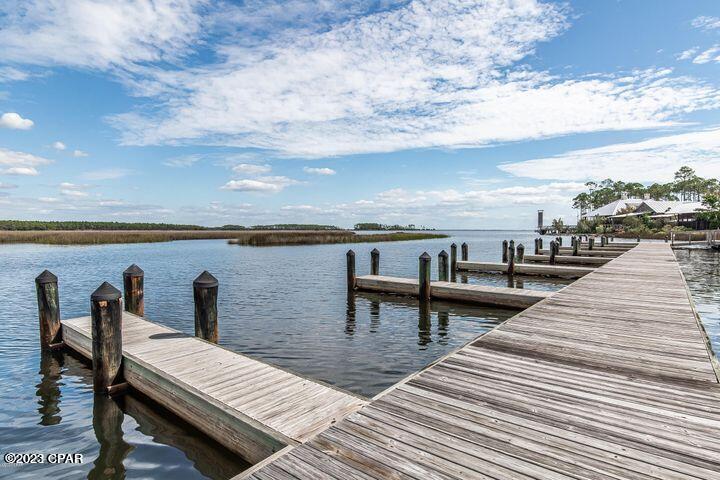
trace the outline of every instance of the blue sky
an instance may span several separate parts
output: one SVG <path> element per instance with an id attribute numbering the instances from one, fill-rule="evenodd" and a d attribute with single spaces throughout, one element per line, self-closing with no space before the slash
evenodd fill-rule
<path id="1" fill-rule="evenodd" d="M 208 225 L 312 222 L 348 226 L 360 221 L 426 225 L 439 228 L 531 228 L 537 208 L 574 222 L 571 200 L 587 180 L 668 181 L 681 165 L 691 165 L 703 176 L 720 177 L 720 2 L 659 0 L 554 2 L 525 0 L 465 1 L 244 1 L 3 1 L 0 10 L 0 218 L 186 222 Z"/>

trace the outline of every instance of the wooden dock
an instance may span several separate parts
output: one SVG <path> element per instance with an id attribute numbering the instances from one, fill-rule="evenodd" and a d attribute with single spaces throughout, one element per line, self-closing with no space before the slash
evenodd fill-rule
<path id="1" fill-rule="evenodd" d="M 232 451 L 254 464 L 287 447 L 300 444 L 367 403 L 364 399 L 223 348 L 214 344 L 124 312 L 122 318 L 123 369 L 125 380 L 133 387 L 159 403 Z M 62 321 L 62 337 L 66 345 L 88 358 L 92 357 L 91 316 Z"/>
<path id="2" fill-rule="evenodd" d="M 485 305 L 524 309 L 550 296 L 553 292 L 524 289 L 475 285 L 441 281 L 432 281 L 430 287 L 430 296 L 433 298 Z M 403 295 L 418 296 L 420 280 L 376 275 L 367 275 L 356 277 L 356 288 L 360 290 Z"/>
<path id="3" fill-rule="evenodd" d="M 377 396 L 372 402 L 302 445 L 257 466 L 244 475 L 258 480 L 297 479 L 590 479 L 720 479 L 720 389 L 716 359 L 709 350 L 682 275 L 668 244 L 641 244 L 524 311 L 483 336 Z"/>
<path id="4" fill-rule="evenodd" d="M 580 266 L 554 265 L 550 265 L 523 263 L 515 263 L 514 270 L 516 274 L 525 275 L 552 276 L 566 278 L 580 278 L 594 271 L 594 267 Z M 509 265 L 505 263 L 486 262 L 457 261 L 457 267 L 458 271 L 497 273 L 506 273 Z"/>
<path id="5" fill-rule="evenodd" d="M 573 256 L 571 255 L 559 255 L 554 257 L 555 263 L 557 264 L 580 265 L 600 266 L 606 264 L 613 259 L 606 257 Z M 524 255 L 524 261 L 528 262 L 548 263 L 550 259 L 549 255 Z"/>

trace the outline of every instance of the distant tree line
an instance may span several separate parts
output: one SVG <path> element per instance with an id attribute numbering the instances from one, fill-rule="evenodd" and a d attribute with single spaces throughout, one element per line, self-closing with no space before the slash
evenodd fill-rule
<path id="1" fill-rule="evenodd" d="M 239 225 L 224 225 L 220 227 L 206 227 L 188 224 L 149 223 L 133 222 L 107 222 L 85 221 L 36 221 L 14 220 L 0 220 L 0 230 L 9 231 L 65 231 L 82 230 L 105 231 L 144 230 L 184 231 L 193 230 L 205 230 L 210 231 L 219 230 L 223 231 L 234 230 L 339 230 L 341 228 L 330 225 L 296 224 L 255 225 L 250 227 Z"/>
<path id="2" fill-rule="evenodd" d="M 652 200 L 668 200 L 699 201 L 704 195 L 720 193 L 720 182 L 716 179 L 707 179 L 698 176 L 692 168 L 683 165 L 674 175 L 674 181 L 664 184 L 654 183 L 648 186 L 635 182 L 615 181 L 608 179 L 598 182 L 591 181 L 585 184 L 588 190 L 576 196 L 573 200 L 573 208 L 579 209 L 583 213 L 595 209 L 619 199 L 625 194 L 630 198 L 642 198 L 646 195 Z"/>
<path id="3" fill-rule="evenodd" d="M 401 225 L 388 225 L 377 223 L 358 223 L 354 225 L 354 230 L 374 231 L 395 230 L 432 230 L 434 229 L 429 229 L 424 226 L 418 226 L 411 224 L 405 226 Z"/>

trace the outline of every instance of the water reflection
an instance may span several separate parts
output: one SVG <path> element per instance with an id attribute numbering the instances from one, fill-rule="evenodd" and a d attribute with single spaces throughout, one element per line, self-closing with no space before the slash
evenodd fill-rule
<path id="1" fill-rule="evenodd" d="M 40 414 L 40 425 L 47 426 L 59 424 L 61 420 L 60 411 L 61 384 L 63 361 L 64 356 L 61 352 L 41 351 L 40 356 L 40 369 L 38 373 L 41 375 L 41 379 L 37 386 L 36 394 L 39 398 L 38 402 L 39 406 L 38 411 Z"/>
<path id="2" fill-rule="evenodd" d="M 369 312 L 370 318 L 370 329 L 369 329 L 371 333 L 376 333 L 380 325 L 380 302 L 376 299 L 370 300 L 370 308 Z"/>
<path id="3" fill-rule="evenodd" d="M 432 341 L 431 334 L 431 310 L 429 301 L 420 301 L 418 307 L 418 346 L 419 344 L 422 348 Z"/>
<path id="4" fill-rule="evenodd" d="M 355 292 L 349 291 L 347 294 L 346 311 L 345 332 L 347 336 L 351 336 L 354 334 L 356 327 L 356 311 Z"/>
<path id="5" fill-rule="evenodd" d="M 101 394 L 95 394 L 93 406 L 93 429 L 99 445 L 99 453 L 94 462 L 94 466 L 88 475 L 88 479 L 95 480 L 105 479 L 124 478 L 126 470 L 123 461 L 134 448 L 123 439 L 123 427 L 124 413 L 114 398 Z"/>

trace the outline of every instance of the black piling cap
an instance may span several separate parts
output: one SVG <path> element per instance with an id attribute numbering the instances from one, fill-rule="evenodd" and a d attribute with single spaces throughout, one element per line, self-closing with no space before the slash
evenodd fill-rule
<path id="1" fill-rule="evenodd" d="M 444 257 L 448 257 L 448 253 L 444 250 L 442 250 L 439 254 L 439 256 Z"/>
<path id="2" fill-rule="evenodd" d="M 451 246 L 451 248 L 457 248 L 457 245 L 454 243 L 452 243 Z"/>
<path id="3" fill-rule="evenodd" d="M 36 284 L 38 284 L 57 283 L 58 279 L 57 278 L 53 273 L 46 269 L 35 279 Z"/>
<path id="4" fill-rule="evenodd" d="M 348 257 L 353 256 L 355 256 L 355 254 L 353 250 L 351 249 L 349 250 L 348 250 L 346 254 Z"/>
<path id="5" fill-rule="evenodd" d="M 136 277 L 140 276 L 144 276 L 144 272 L 140 267 L 135 264 L 133 264 L 127 268 L 123 273 L 126 276 Z"/>
<path id="6" fill-rule="evenodd" d="M 108 282 L 104 282 L 92 293 L 91 298 L 92 301 L 108 301 L 119 300 L 121 296 L 121 292 Z"/>
<path id="7" fill-rule="evenodd" d="M 462 246 L 467 246 L 467 244 L 468 243 L 464 242 L 463 241 Z"/>
<path id="8" fill-rule="evenodd" d="M 431 260 L 431 256 L 426 252 L 423 252 L 420 256 L 419 258 L 423 260 Z"/>
<path id="9" fill-rule="evenodd" d="M 376 248 L 375 248 L 370 252 L 373 254 L 378 254 L 380 253 L 378 249 Z"/>
<path id="10" fill-rule="evenodd" d="M 209 288 L 218 286 L 218 280 L 211 274 L 207 271 L 203 271 L 193 282 L 193 286 L 203 288 Z"/>

